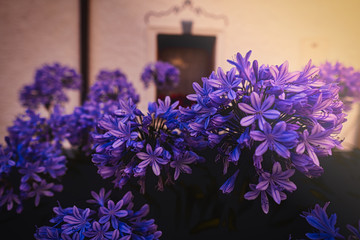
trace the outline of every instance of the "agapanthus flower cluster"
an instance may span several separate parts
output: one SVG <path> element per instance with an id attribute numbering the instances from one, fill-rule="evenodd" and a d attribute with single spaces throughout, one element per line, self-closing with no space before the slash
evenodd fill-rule
<path id="1" fill-rule="evenodd" d="M 152 80 L 155 84 L 157 89 L 162 90 L 171 90 L 178 85 L 178 84 L 180 80 L 180 72 L 178 68 L 177 68 L 173 65 L 167 62 L 160 61 L 156 61 L 158 62 L 148 64 L 144 69 L 142 75 L 141 74 L 141 79 L 144 83 L 147 88 Z"/>
<path id="2" fill-rule="evenodd" d="M 139 96 L 135 91 L 131 83 L 127 81 L 126 76 L 119 70 L 112 71 L 101 71 L 97 78 L 97 80 L 91 88 L 87 99 L 82 106 L 76 107 L 72 114 L 63 115 L 60 120 L 62 127 L 66 128 L 66 138 L 70 143 L 72 147 L 77 147 L 87 154 L 91 154 L 92 143 L 90 133 L 95 129 L 98 119 L 104 114 L 113 114 L 114 110 L 118 109 L 119 105 L 119 100 L 124 100 L 126 101 L 131 98 L 136 104 L 139 100 Z"/>
<path id="3" fill-rule="evenodd" d="M 99 122 L 99 132 L 93 134 L 95 153 L 92 160 L 98 168 L 98 173 L 104 178 L 114 177 L 114 183 L 116 187 L 122 188 L 128 181 L 132 177 L 138 178 L 138 182 L 141 187 L 141 192 L 145 192 L 145 182 L 146 176 L 153 175 L 158 176 L 158 187 L 161 191 L 164 182 L 170 183 L 179 178 L 181 172 L 189 174 L 192 171 L 189 165 L 193 164 L 200 159 L 198 155 L 192 151 L 186 138 L 181 130 L 181 124 L 178 118 L 179 112 L 176 108 L 179 102 L 171 103 L 170 97 L 166 97 L 164 102 L 159 99 L 158 103 L 154 102 L 149 104 L 147 116 L 138 109 L 131 99 L 127 101 L 120 101 L 120 108 L 114 112 L 114 115 L 105 115 Z"/>
<path id="4" fill-rule="evenodd" d="M 64 90 L 67 89 L 79 89 L 81 84 L 81 76 L 73 69 L 56 63 L 52 65 L 45 65 L 41 68 L 36 71 L 35 78 L 35 82 L 30 85 L 26 85 L 21 91 L 20 96 L 20 100 L 23 106 L 32 109 L 38 109 L 42 105 L 48 110 L 56 104 L 60 104 L 68 101 L 68 98 Z"/>
<path id="5" fill-rule="evenodd" d="M 92 131 L 94 131 L 97 122 L 101 115 L 101 112 L 98 105 L 92 104 L 89 102 L 85 102 L 82 106 L 76 107 L 72 114 L 63 115 L 61 119 L 62 124 L 66 129 L 67 134 L 66 139 L 68 140 L 72 147 L 77 147 L 86 154 L 90 154 L 92 147 L 92 143 L 90 133 Z"/>
<path id="6" fill-rule="evenodd" d="M 308 223 L 318 231 L 314 233 L 307 233 L 306 235 L 309 239 L 316 240 L 325 240 L 346 239 L 339 232 L 340 228 L 335 226 L 337 219 L 337 214 L 332 214 L 329 219 L 326 210 L 330 203 L 328 202 L 322 207 L 316 204 L 314 209 L 312 209 L 308 212 L 304 212 L 301 216 L 305 218 Z M 351 233 L 347 239 L 350 240 L 360 240 L 360 220 L 358 228 L 357 228 L 347 223 L 347 228 Z"/>
<path id="7" fill-rule="evenodd" d="M 149 207 L 146 203 L 138 210 L 134 210 L 133 195 L 129 190 L 120 200 L 114 201 L 109 199 L 111 191 L 107 192 L 102 188 L 98 193 L 91 191 L 93 199 L 87 201 L 90 207 L 84 209 L 76 206 L 65 208 L 60 206 L 52 208 L 56 216 L 49 221 L 55 226 L 42 226 L 37 229 L 34 235 L 35 239 L 43 240 L 46 239 L 71 240 L 94 239 L 129 240 L 131 239 L 144 240 L 155 240 L 161 238 L 162 232 L 157 230 L 157 226 L 152 219 L 144 219 L 149 212 Z"/>
<path id="8" fill-rule="evenodd" d="M 243 57 L 239 52 L 234 61 L 227 61 L 235 67 L 226 72 L 221 67 L 207 78 L 202 78 L 203 86 L 193 82 L 195 93 L 187 97 L 195 103 L 189 108 L 180 108 L 182 120 L 187 122 L 191 136 L 205 136 L 208 140 L 210 147 L 218 150 L 217 160 L 222 160 L 224 167 L 223 171 L 225 175 L 231 163 L 235 165 L 234 174 L 224 184 L 220 189 L 225 193 L 231 192 L 234 186 L 237 174 L 242 174 L 240 164 L 251 162 L 255 171 L 249 193 L 245 193 L 245 198 L 251 200 L 260 196 L 262 209 L 267 214 L 269 210 L 269 195 L 277 204 L 286 199 L 286 192 L 296 191 L 296 185 L 288 179 L 294 174 L 294 167 L 309 177 L 315 177 L 321 175 L 323 170 L 320 165 L 319 157 L 330 155 L 333 147 L 341 147 L 340 141 L 335 137 L 340 131 L 346 115 L 342 112 L 343 104 L 338 96 L 339 87 L 335 84 L 326 84 L 318 80 L 319 69 L 308 63 L 302 71 L 290 72 L 287 61 L 279 66 L 259 65 L 255 59 L 252 64 L 249 60 L 251 50 Z M 251 159 L 241 157 L 246 151 L 250 153 Z"/>
<path id="9" fill-rule="evenodd" d="M 14 125 L 8 128 L 9 135 L 5 138 L 7 147 L 0 147 L 0 207 L 6 205 L 6 209 L 11 210 L 16 204 L 16 212 L 20 213 L 23 208 L 23 200 L 33 198 L 35 199 L 35 206 L 39 205 L 41 197 L 45 196 L 49 197 L 53 196 L 55 192 L 60 192 L 63 188 L 58 179 L 66 173 L 66 158 L 62 155 L 61 142 L 64 135 L 61 131 L 53 131 L 53 125 L 58 125 L 54 122 L 58 119 L 55 115 L 49 119 L 43 118 L 36 114 L 31 110 L 27 110 L 26 114 L 18 116 L 14 122 Z"/>
<path id="10" fill-rule="evenodd" d="M 357 103 L 360 102 L 360 71 L 356 71 L 353 67 L 347 67 L 343 64 L 339 62 L 332 64 L 329 62 L 323 63 L 325 64 L 320 65 L 320 69 L 319 76 L 321 80 L 327 83 L 336 83 L 340 88 L 339 93 L 340 99 L 344 102 L 344 111 L 349 111 L 351 108 L 353 103 Z"/>
<path id="11" fill-rule="evenodd" d="M 129 82 L 124 74 L 120 70 L 108 71 L 103 70 L 98 74 L 96 81 L 93 86 L 92 86 L 88 95 L 87 104 L 97 105 L 100 110 L 101 114 L 107 114 L 111 113 L 119 107 L 119 100 L 126 100 L 131 98 L 134 103 L 137 103 L 139 100 L 139 95 L 135 91 L 133 85 Z"/>

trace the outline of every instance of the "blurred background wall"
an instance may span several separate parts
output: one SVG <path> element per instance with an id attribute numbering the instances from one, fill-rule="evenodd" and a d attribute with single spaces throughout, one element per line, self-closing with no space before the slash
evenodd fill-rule
<path id="1" fill-rule="evenodd" d="M 36 69 L 41 67 L 46 63 L 52 64 L 58 62 L 72 67 L 79 71 L 79 5 L 78 1 L 68 0 L 57 1 L 41 0 L 19 0 L 15 1 L 7 0 L 0 0 L 0 113 L 0 143 L 7 134 L 7 127 L 11 125 L 17 114 L 23 113 L 26 110 L 19 104 L 19 91 L 25 85 L 33 83 Z M 66 110 L 69 111 L 75 106 L 79 104 L 79 93 L 69 92 L 69 96 L 71 100 Z"/>
<path id="2" fill-rule="evenodd" d="M 193 22 L 192 34 L 216 37 L 215 56 L 215 68 L 219 66 L 229 70 L 230 66 L 225 60 L 233 58 L 237 52 L 244 54 L 249 50 L 253 51 L 251 59 L 257 59 L 261 63 L 276 65 L 288 60 L 290 64 L 290 70 L 300 70 L 311 58 L 315 64 L 339 61 L 360 70 L 360 29 L 358 25 L 360 21 L 360 0 L 291 0 L 220 1 L 214 0 L 191 0 L 192 6 L 208 13 L 226 17 L 215 19 L 204 15 L 189 8 L 161 16 L 152 13 L 160 13 L 184 4 L 184 0 L 105 0 L 89 0 L 89 17 L 89 81 L 91 85 L 100 69 L 110 69 L 120 68 L 134 85 L 141 97 L 140 108 L 145 111 L 148 101 L 155 100 L 155 87 L 144 90 L 140 77 L 141 72 L 146 63 L 157 60 L 157 51 L 156 38 L 157 34 L 182 34 L 181 20 L 189 20 Z M 57 61 L 78 69 L 80 64 L 79 43 L 79 1 L 69 0 L 56 1 L 42 0 L 0 0 L 0 111 L 0 137 L 5 136 L 7 127 L 18 113 L 23 111 L 18 102 L 18 91 L 24 84 L 32 83 L 35 69 L 43 64 Z M 346 136 L 345 147 L 350 148 L 358 143 L 358 106 L 355 106 L 353 111 L 349 113 L 349 120 L 344 128 L 342 136 Z M 76 95 L 68 108 L 79 103 Z"/>

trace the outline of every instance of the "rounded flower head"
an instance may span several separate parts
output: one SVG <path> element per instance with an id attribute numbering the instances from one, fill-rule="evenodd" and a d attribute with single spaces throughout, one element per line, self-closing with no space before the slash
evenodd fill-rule
<path id="1" fill-rule="evenodd" d="M 123 101 L 127 102 L 130 98 L 135 103 L 139 102 L 139 96 L 136 92 L 133 86 L 127 79 L 125 75 L 119 70 L 110 71 L 102 70 L 97 77 L 97 79 L 94 84 L 90 89 L 90 91 L 88 95 L 87 102 L 97 105 L 98 108 L 101 114 L 111 114 L 118 109 L 119 105 L 119 101 Z"/>
<path id="2" fill-rule="evenodd" d="M 35 81 L 33 84 L 25 86 L 22 90 L 20 94 L 20 100 L 23 106 L 27 107 L 31 109 L 37 109 L 41 105 L 48 109 L 56 104 L 67 102 L 68 98 L 65 93 L 63 89 L 79 89 L 81 82 L 81 77 L 75 70 L 62 65 L 58 63 L 51 65 L 45 65 L 41 68 L 36 71 L 35 77 Z"/>
<path id="3" fill-rule="evenodd" d="M 353 104 L 360 101 L 360 71 L 356 71 L 353 67 L 349 67 L 339 62 L 333 64 L 329 62 L 324 62 L 326 63 L 321 64 L 319 68 L 320 68 L 319 76 L 320 80 L 327 84 L 336 83 L 339 87 L 339 95 L 340 99 L 344 102 L 344 110 L 349 111 L 352 107 Z"/>
<path id="4" fill-rule="evenodd" d="M 53 123 L 58 119 L 51 117 L 48 119 L 42 117 L 31 110 L 27 110 L 25 114 L 18 116 L 15 120 L 13 126 L 8 128 L 9 135 L 5 138 L 7 147 L 0 146 L 0 206 L 7 204 L 7 210 L 11 210 L 16 203 L 16 210 L 19 214 L 23 208 L 23 201 L 31 198 L 35 199 L 35 206 L 39 206 L 41 197 L 50 197 L 54 196 L 54 192 L 58 192 L 62 191 L 62 185 L 58 184 L 60 177 L 66 173 L 66 159 L 62 152 L 61 145 L 64 134 L 60 133 L 52 128 L 58 124 Z"/>
<path id="5" fill-rule="evenodd" d="M 258 184 L 250 184 L 251 191 L 244 196 L 251 201 L 261 194 L 262 209 L 267 213 L 269 209 L 268 194 L 278 203 L 286 198 L 284 190 L 291 192 L 295 190 L 294 186 L 290 187 L 288 182 L 277 182 L 280 165 L 286 168 L 283 172 L 292 175 L 294 167 L 309 177 L 319 176 L 323 173 L 318 157 L 329 155 L 334 147 L 342 147 L 336 136 L 340 132 L 345 116 L 342 111 L 343 105 L 338 95 L 339 89 L 335 84 L 328 84 L 318 78 L 319 68 L 312 66 L 311 59 L 302 70 L 291 72 L 287 61 L 280 65 L 260 65 L 257 60 L 250 62 L 251 50 L 244 56 L 237 52 L 234 60 L 227 61 L 235 67 L 226 72 L 220 67 L 208 77 L 202 78 L 203 84 L 193 83 L 195 93 L 189 95 L 188 99 L 195 102 L 191 107 L 180 108 L 180 119 L 184 121 L 183 125 L 187 126 L 189 134 L 194 137 L 201 137 L 208 143 L 208 147 L 219 150 L 215 160 L 221 159 L 223 163 L 223 173 L 227 174 L 229 167 L 234 174 L 219 188 L 225 193 L 229 193 L 235 188 L 236 176 L 242 172 L 239 162 L 247 161 L 249 155 L 253 155 L 252 159 Z M 269 166 L 273 166 L 273 171 L 270 175 Z"/>
<path id="6" fill-rule="evenodd" d="M 152 174 L 158 177 L 158 189 L 162 190 L 164 182 L 172 182 L 178 178 L 181 172 L 191 174 L 191 169 L 189 164 L 196 162 L 199 158 L 197 154 L 193 152 L 186 134 L 187 128 L 181 124 L 179 117 L 178 101 L 172 103 L 170 97 L 166 97 L 164 101 L 159 99 L 158 102 L 150 103 L 148 109 L 148 113 L 145 115 L 136 107 L 130 99 L 128 102 L 120 101 L 120 108 L 115 111 L 113 115 L 105 115 L 99 121 L 99 131 L 93 134 L 96 152 L 93 156 L 93 161 L 97 166 L 102 177 L 106 178 L 111 177 L 115 177 L 115 186 L 121 188 L 133 178 L 138 178 L 138 182 L 141 187 L 140 191 L 144 192 L 145 180 L 147 175 Z M 151 167 L 152 171 L 147 171 L 148 167 Z"/>
<path id="7" fill-rule="evenodd" d="M 123 239 L 151 239 L 156 240 L 160 238 L 162 234 L 161 231 L 158 231 L 153 219 L 149 220 L 145 218 L 149 211 L 148 205 L 145 205 L 137 211 L 133 209 L 134 203 L 132 202 L 133 196 L 130 192 L 126 193 L 116 204 L 113 200 L 105 200 L 105 206 L 99 205 L 99 197 L 102 198 L 101 203 L 105 199 L 100 196 L 104 196 L 105 190 L 101 189 L 98 195 L 95 191 L 91 194 L 95 197 L 95 201 L 87 201 L 95 205 L 89 205 L 88 208 L 83 209 L 76 206 L 65 208 L 58 207 L 54 208 L 55 217 L 50 222 L 54 223 L 54 226 L 43 226 L 37 229 L 34 235 L 35 239 L 60 239 L 69 240 L 92 239 L 112 239 L 116 240 Z"/>
<path id="8" fill-rule="evenodd" d="M 158 90 L 170 90 L 177 86 L 180 80 L 180 71 L 176 67 L 171 64 L 167 62 L 158 61 L 158 62 L 148 64 L 144 69 L 140 79 L 145 83 L 145 87 L 148 87 L 150 82 L 154 82 Z"/>

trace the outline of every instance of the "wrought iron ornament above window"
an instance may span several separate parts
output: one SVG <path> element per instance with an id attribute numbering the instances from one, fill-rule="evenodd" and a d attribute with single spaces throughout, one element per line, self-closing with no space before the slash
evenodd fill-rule
<path id="1" fill-rule="evenodd" d="M 222 14 L 214 14 L 209 12 L 205 10 L 200 7 L 194 7 L 191 1 L 192 0 L 185 0 L 181 6 L 175 6 L 171 7 L 167 10 L 161 11 L 150 11 L 146 13 L 144 19 L 146 24 L 147 23 L 149 22 L 150 17 L 160 17 L 167 16 L 173 13 L 177 14 L 181 12 L 186 9 L 188 9 L 198 15 L 202 15 L 209 18 L 218 19 L 223 20 L 224 24 L 228 26 L 228 19 L 226 15 Z"/>

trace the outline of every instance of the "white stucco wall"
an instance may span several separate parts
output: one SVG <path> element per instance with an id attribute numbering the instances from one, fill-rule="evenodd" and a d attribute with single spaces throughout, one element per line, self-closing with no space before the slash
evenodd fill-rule
<path id="1" fill-rule="evenodd" d="M 217 50 L 216 65 L 229 68 L 226 59 L 232 58 L 238 51 L 244 54 L 249 50 L 253 50 L 252 59 L 258 59 L 259 63 L 274 64 L 280 64 L 286 60 L 290 61 L 290 70 L 297 70 L 304 66 L 311 58 L 316 65 L 326 61 L 340 61 L 345 64 L 360 69 L 360 29 L 357 25 L 360 21 L 360 0 L 346 0 L 342 1 L 334 0 L 263 0 L 247 1 L 235 0 L 231 1 L 205 0 L 192 0 L 193 7 L 200 7 L 208 12 L 216 14 L 226 14 L 229 23 L 226 27 L 222 20 L 217 21 L 197 15 L 188 10 L 161 18 L 151 17 L 146 25 L 144 21 L 144 15 L 150 11 L 164 11 L 174 6 L 179 6 L 183 5 L 183 0 L 170 1 L 166 0 L 109 0 L 105 1 L 93 0 L 91 4 L 91 74 L 92 80 L 100 69 L 120 67 L 127 75 L 141 94 L 141 100 L 140 107 L 146 110 L 147 102 L 154 100 L 154 89 L 144 90 L 139 78 L 143 66 L 148 62 L 156 60 L 156 42 L 154 38 L 158 32 L 165 33 L 181 33 L 180 21 L 189 19 L 194 21 L 193 28 L 195 34 L 217 34 L 221 39 L 221 45 L 217 45 Z M 351 121 L 345 125 L 346 139 L 344 146 L 353 146 L 358 131 L 348 131 L 357 127 L 357 112 L 350 114 Z"/>
<path id="2" fill-rule="evenodd" d="M 53 63 L 56 61 L 79 70 L 79 39 L 78 35 L 79 27 L 79 12 L 78 1 L 70 0 L 55 1 L 43 0 L 0 0 L 0 111 L 0 143 L 3 139 L 7 132 L 6 128 L 11 125 L 16 115 L 24 111 L 19 102 L 19 91 L 24 85 L 32 83 L 34 78 L 35 70 L 40 67 L 45 63 Z M 79 105 L 79 95 L 71 92 L 71 104 L 67 107 L 70 112 L 74 105 Z"/>

